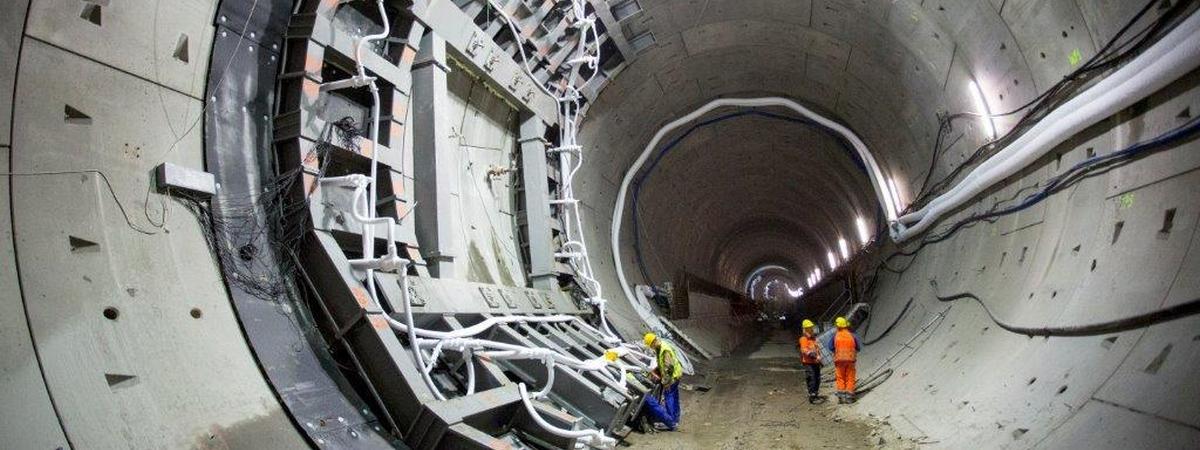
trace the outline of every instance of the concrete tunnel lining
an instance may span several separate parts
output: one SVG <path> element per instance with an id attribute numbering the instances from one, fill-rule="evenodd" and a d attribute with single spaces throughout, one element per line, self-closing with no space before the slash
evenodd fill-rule
<path id="1" fill-rule="evenodd" d="M 0 433 L 13 448 L 166 447 L 221 445 L 234 448 L 396 445 L 395 435 L 379 429 L 360 379 L 317 392 L 303 378 L 272 379 L 268 371 L 291 363 L 267 364 L 247 337 L 253 321 L 231 299 L 229 275 L 210 254 L 205 227 L 174 199 L 162 196 L 168 232 L 143 237 L 120 213 L 131 204 L 133 226 L 155 231 L 153 216 L 138 217 L 159 154 L 188 169 L 216 171 L 205 148 L 218 135 L 185 127 L 210 108 L 205 87 L 222 62 L 214 46 L 238 36 L 243 20 L 259 33 L 287 30 L 291 4 L 254 17 L 220 15 L 233 0 L 70 2 L 15 0 L 0 9 L 0 130 L 0 169 L 25 175 L 0 180 L 0 345 L 9 357 L 0 367 Z M 1190 140 L 1091 177 L 1027 210 L 970 227 L 872 277 L 871 317 L 859 331 L 874 343 L 861 355 L 860 374 L 891 367 L 896 375 L 841 413 L 848 418 L 885 417 L 905 439 L 933 448 L 1191 447 L 1200 437 L 1198 317 L 1098 336 L 1031 338 L 1001 331 L 976 304 L 937 302 L 928 280 L 937 280 L 942 292 L 974 292 L 1004 321 L 1029 326 L 1073 325 L 1127 317 L 1189 302 L 1200 294 L 1199 144 Z M 575 184 L 584 215 L 584 231 L 614 326 L 632 341 L 643 329 L 641 319 L 620 295 L 619 270 L 640 284 L 628 223 L 612 222 L 622 176 L 662 125 L 714 99 L 777 96 L 790 98 L 853 129 L 910 202 L 930 166 L 937 179 L 987 139 L 974 120 L 959 120 L 931 167 L 939 114 L 976 110 L 966 86 L 977 79 L 991 111 L 1009 111 L 1047 90 L 1118 31 L 1144 2 L 999 0 L 887 1 L 821 0 L 637 0 L 637 11 L 605 19 L 606 39 L 623 54 L 583 89 L 587 102 L 580 140 L 588 159 Z M 775 264 L 764 279 L 801 282 L 814 265 L 823 268 L 840 235 L 854 244 L 855 259 L 802 298 L 807 305 L 824 306 L 845 290 L 840 280 L 858 275 L 895 249 L 886 243 L 858 246 L 856 216 L 879 226 L 872 183 L 827 137 L 792 126 L 745 119 L 689 136 L 644 187 L 641 218 L 649 282 L 661 284 L 681 269 L 738 291 L 756 269 Z M 396 161 L 393 213 L 433 214 L 432 203 L 413 209 L 414 193 L 431 180 L 412 165 L 422 122 L 410 119 L 425 93 L 409 86 L 414 70 L 439 71 L 438 63 L 412 64 L 422 34 L 445 36 L 450 56 L 442 114 L 454 117 L 443 175 L 456 181 L 445 216 L 460 243 L 458 281 L 420 275 L 422 296 L 466 299 L 490 288 L 520 302 L 537 275 L 525 267 L 520 153 L 547 137 L 524 134 L 531 117 L 550 117 L 554 100 L 535 94 L 527 106 L 509 83 L 521 64 L 509 50 L 486 71 L 494 22 L 473 21 L 482 1 L 396 2 L 395 36 L 395 52 L 377 60 L 394 96 L 383 155 Z M 1194 71 L 1146 100 L 1083 132 L 948 219 L 954 220 L 1026 192 L 1078 162 L 1173 130 L 1200 110 L 1200 75 Z M 257 82 L 237 84 L 264 96 L 244 118 L 223 96 L 216 109 L 233 121 L 271 116 L 260 130 L 279 132 L 272 76 L 265 57 L 286 55 L 261 34 L 243 43 L 263 62 Z M 676 322 L 709 346 L 722 347 L 768 328 L 722 321 L 719 298 L 698 299 L 696 316 Z M 281 302 L 262 309 L 288 326 L 270 329 L 285 346 L 324 347 L 309 311 Z M 356 23 L 375 29 L 370 15 L 343 13 L 324 36 L 327 64 Z M 503 433 L 488 417 L 464 419 L 455 428 L 481 440 Z M 345 397 L 345 429 L 318 414 L 327 396 Z M 272 151 L 269 134 L 252 134 L 241 157 Z M 417 252 L 436 248 L 409 225 L 402 238 Z M 534 341 L 551 345 L 576 335 L 557 327 Z M 533 30 L 540 54 L 562 29 Z M 520 406 L 514 389 L 488 392 L 489 400 Z M 630 2 L 587 0 L 605 16 Z M 736 163 L 700 157 L 735 145 Z M 469 401 L 452 402 L 424 419 L 442 420 Z M 289 403 L 312 404 L 313 417 L 299 417 Z M 428 326 L 454 326 L 435 317 L 452 311 L 422 315 Z M 331 380 L 351 371 L 325 359 Z M 482 53 L 470 54 L 476 32 L 485 39 Z M 161 193 L 150 192 L 147 213 L 156 212 Z M 1001 132 L 1013 127 L 1015 116 L 995 120 Z M 586 353 L 604 349 L 590 340 L 576 349 Z M 320 82 L 320 70 L 292 74 Z M 42 171 L 69 171 L 72 175 L 31 175 Z M 772 169 L 777 177 L 744 176 Z M 113 184 L 87 173 L 100 169 Z"/>

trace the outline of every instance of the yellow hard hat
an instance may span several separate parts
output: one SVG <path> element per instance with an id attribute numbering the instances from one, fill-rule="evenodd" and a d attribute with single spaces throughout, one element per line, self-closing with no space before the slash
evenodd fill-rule
<path id="1" fill-rule="evenodd" d="M 805 319 L 802 323 L 802 328 L 813 328 L 815 325 L 811 320 Z"/>
<path id="2" fill-rule="evenodd" d="M 657 338 L 655 334 L 653 333 L 646 333 L 643 338 L 643 341 L 646 346 L 650 346 L 656 339 Z"/>
<path id="3" fill-rule="evenodd" d="M 610 362 L 615 362 L 618 360 L 619 356 L 617 351 L 613 349 L 607 349 L 604 355 L 605 359 Z"/>
<path id="4" fill-rule="evenodd" d="M 848 328 L 850 325 L 849 321 L 846 318 L 842 317 L 837 317 L 835 320 L 835 326 L 838 328 Z"/>

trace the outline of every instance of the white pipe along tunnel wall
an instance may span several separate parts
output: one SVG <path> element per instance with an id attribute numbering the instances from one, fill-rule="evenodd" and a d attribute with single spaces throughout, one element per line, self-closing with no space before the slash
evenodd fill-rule
<path id="1" fill-rule="evenodd" d="M 1194 0 L 10 0 L 0 5 L 0 434 L 5 448 L 610 448 L 626 438 L 645 397 L 654 394 L 649 367 L 656 363 L 640 340 L 652 330 L 682 349 L 689 384 L 735 365 L 748 351 L 787 346 L 776 358 L 798 366 L 790 347 L 773 341 L 809 318 L 824 326 L 835 316 L 856 313 L 856 331 L 867 343 L 857 361 L 859 380 L 880 380 L 837 414 L 857 422 L 886 418 L 888 428 L 914 448 L 1194 448 L 1200 442 L 1200 2 Z M 695 447 L 693 424 L 653 440 Z"/>

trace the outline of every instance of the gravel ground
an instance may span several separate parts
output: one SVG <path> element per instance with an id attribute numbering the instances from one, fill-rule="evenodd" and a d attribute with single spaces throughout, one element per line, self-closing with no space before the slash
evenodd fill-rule
<path id="1" fill-rule="evenodd" d="M 712 388 L 706 392 L 681 390 L 683 420 L 678 432 L 632 433 L 625 439 L 630 448 L 643 449 L 811 449 L 834 448 L 852 449 L 897 448 L 917 448 L 914 443 L 902 439 L 884 423 L 844 419 L 832 395 L 826 403 L 813 405 L 808 403 L 804 385 L 804 375 L 797 356 L 785 357 L 778 349 L 794 346 L 790 332 L 778 332 L 761 342 L 755 343 L 729 357 L 712 360 L 699 378 L 685 378 L 684 384 L 703 384 Z M 822 394 L 833 394 L 832 383 L 822 385 Z"/>

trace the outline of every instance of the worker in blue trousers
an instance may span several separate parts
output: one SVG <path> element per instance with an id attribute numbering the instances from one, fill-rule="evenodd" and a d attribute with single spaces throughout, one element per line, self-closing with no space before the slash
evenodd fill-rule
<path id="1" fill-rule="evenodd" d="M 661 425 L 664 430 L 674 431 L 677 427 L 681 418 L 681 413 L 679 401 L 679 380 L 683 374 L 683 368 L 679 361 L 674 348 L 659 338 L 653 333 L 645 333 L 643 341 L 645 345 L 655 351 L 657 367 L 651 371 L 651 377 L 657 384 L 656 388 L 647 394 L 645 404 L 650 417 Z"/>

